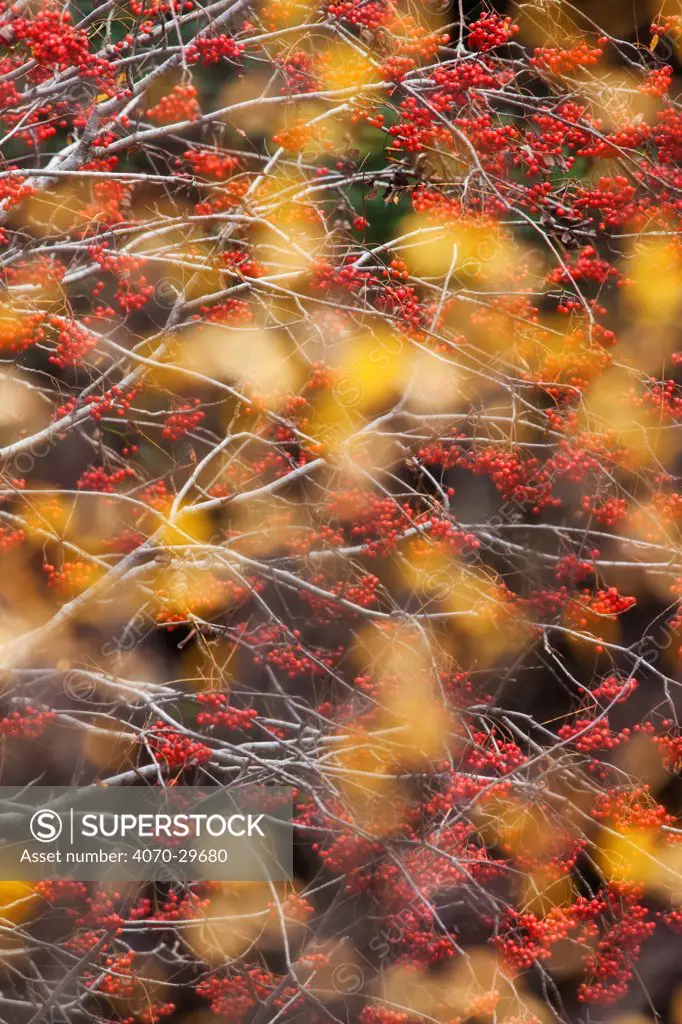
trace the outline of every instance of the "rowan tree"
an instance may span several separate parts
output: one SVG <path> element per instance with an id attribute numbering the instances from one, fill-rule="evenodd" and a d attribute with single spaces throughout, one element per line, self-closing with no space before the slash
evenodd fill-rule
<path id="1" fill-rule="evenodd" d="M 0 4 L 0 387 L 2 602 L 2 784 L 293 786 L 294 877 L 290 883 L 103 886 L 63 880 L 2 883 L 0 1015 L 4 1021 L 134 1024 L 189 1021 L 527 1024 L 679 1016 L 680 857 L 682 508 L 678 433 L 682 419 L 682 112 L 679 70 L 682 17 L 678 4 L 521 0 L 517 6 L 442 0 L 21 0 Z"/>

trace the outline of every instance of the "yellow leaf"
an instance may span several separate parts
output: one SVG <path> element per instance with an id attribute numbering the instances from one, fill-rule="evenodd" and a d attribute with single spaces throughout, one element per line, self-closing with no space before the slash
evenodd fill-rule
<path id="1" fill-rule="evenodd" d="M 21 881 L 9 880 L 0 882 L 0 919 L 17 924 L 25 920 L 30 914 L 38 897 L 33 893 L 31 884 Z"/>

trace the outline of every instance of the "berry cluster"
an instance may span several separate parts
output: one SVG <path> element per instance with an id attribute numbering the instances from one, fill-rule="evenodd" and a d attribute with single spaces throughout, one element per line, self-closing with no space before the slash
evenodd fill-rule
<path id="1" fill-rule="evenodd" d="M 148 108 L 147 115 L 149 119 L 161 125 L 168 125 L 186 120 L 195 121 L 200 115 L 200 110 L 197 98 L 198 94 L 195 85 L 176 85 L 153 106 Z"/>
<path id="2" fill-rule="evenodd" d="M 177 769 L 181 770 L 187 767 L 200 764 L 210 759 L 212 755 L 211 749 L 201 742 L 182 732 L 165 722 L 161 721 L 154 724 L 147 734 L 147 741 L 154 756 L 170 770 Z"/>
<path id="3" fill-rule="evenodd" d="M 205 415 L 203 411 L 197 408 L 201 403 L 201 399 L 195 399 L 190 403 L 184 403 L 166 417 L 162 433 L 165 438 L 175 441 L 193 431 L 198 424 L 203 420 Z"/>
<path id="4" fill-rule="evenodd" d="M 258 716 L 257 710 L 251 708 L 243 709 L 236 708 L 229 705 L 229 699 L 227 694 L 211 692 L 197 694 L 197 701 L 210 710 L 201 711 L 197 716 L 197 725 L 215 725 L 224 726 L 232 730 L 251 729 L 253 722 Z"/>
<path id="5" fill-rule="evenodd" d="M 30 739 L 35 739 L 41 736 L 47 727 L 56 718 L 56 713 L 51 710 L 41 710 L 27 704 L 21 711 L 13 711 L 0 719 L 0 734 L 4 737 L 22 737 Z"/>

